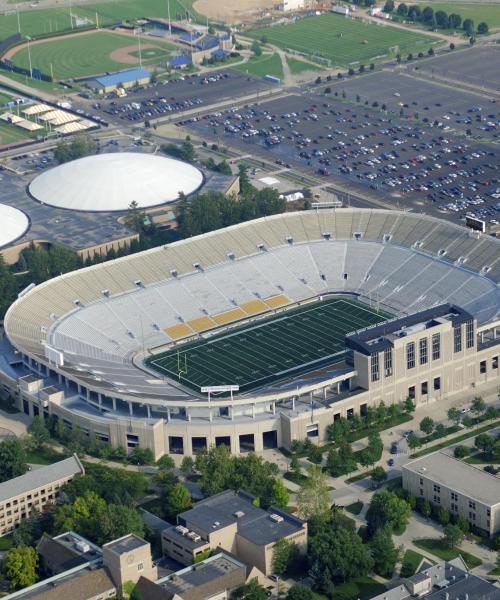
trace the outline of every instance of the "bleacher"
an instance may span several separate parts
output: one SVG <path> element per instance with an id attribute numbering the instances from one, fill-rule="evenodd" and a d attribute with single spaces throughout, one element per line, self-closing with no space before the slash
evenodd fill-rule
<path id="1" fill-rule="evenodd" d="M 413 312 L 444 302 L 453 302 L 474 313 L 481 323 L 499 316 L 500 241 L 486 236 L 477 236 L 464 229 L 424 215 L 381 210 L 355 209 L 334 209 L 278 215 L 238 225 L 63 275 L 34 288 L 11 307 L 5 319 L 6 332 L 17 348 L 33 356 L 43 356 L 45 342 L 64 351 L 68 365 L 99 361 L 110 374 L 115 365 L 122 380 L 126 372 L 136 387 L 151 390 L 146 375 L 131 365 L 133 356 L 142 350 L 167 345 L 185 335 L 194 335 L 211 327 L 267 310 L 266 299 L 277 297 L 276 308 L 284 302 L 294 303 L 328 292 L 352 292 L 391 307 L 397 312 Z M 459 258 L 466 260 L 461 265 L 455 264 Z"/>

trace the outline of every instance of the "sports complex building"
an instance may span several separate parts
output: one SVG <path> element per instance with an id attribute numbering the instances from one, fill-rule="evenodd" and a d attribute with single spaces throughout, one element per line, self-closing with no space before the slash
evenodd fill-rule
<path id="1" fill-rule="evenodd" d="M 69 426 L 116 445 L 149 447 L 157 458 L 165 453 L 193 454 L 210 445 L 227 444 L 234 453 L 288 445 L 294 440 L 308 437 L 322 443 L 328 425 L 336 419 L 365 413 L 369 405 L 398 403 L 411 395 L 419 405 L 500 382 L 498 363 L 500 351 L 500 240 L 431 217 L 406 212 L 345 208 L 281 214 L 248 222 L 70 273 L 25 290 L 6 313 L 4 351 L 0 374 L 1 382 L 16 394 L 19 408 L 27 414 L 55 415 Z"/>

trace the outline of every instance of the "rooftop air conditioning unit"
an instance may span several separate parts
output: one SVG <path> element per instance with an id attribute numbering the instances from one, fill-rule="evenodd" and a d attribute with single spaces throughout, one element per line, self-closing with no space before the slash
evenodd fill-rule
<path id="1" fill-rule="evenodd" d="M 277 523 L 280 523 L 284 521 L 284 517 L 275 513 L 271 513 L 270 515 L 270 519 Z"/>
<path id="2" fill-rule="evenodd" d="M 82 540 L 78 541 L 77 541 L 75 545 L 76 549 L 82 553 L 88 553 L 90 550 L 90 545 L 86 542 Z"/>
<path id="3" fill-rule="evenodd" d="M 246 514 L 242 511 L 238 510 L 239 511 L 234 512 L 234 516 L 238 519 L 241 518 Z"/>

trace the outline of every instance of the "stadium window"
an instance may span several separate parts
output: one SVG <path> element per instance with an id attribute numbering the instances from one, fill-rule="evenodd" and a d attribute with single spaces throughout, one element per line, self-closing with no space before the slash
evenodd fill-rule
<path id="1" fill-rule="evenodd" d="M 348 275 L 347 273 L 343 273 L 343 279 L 346 280 L 348 279 Z"/>
<path id="2" fill-rule="evenodd" d="M 229 415 L 229 407 L 227 406 L 222 406 L 224 407 L 219 407 L 219 416 L 222 417 L 228 417 Z"/>
<path id="3" fill-rule="evenodd" d="M 184 454 L 184 442 L 183 437 L 179 436 L 169 436 L 169 453 L 172 454 Z"/>
<path id="4" fill-rule="evenodd" d="M 314 438 L 319 437 L 319 429 L 318 424 L 314 424 L 312 425 L 308 425 L 306 431 L 307 438 Z"/>
<path id="5" fill-rule="evenodd" d="M 353 236 L 356 241 L 360 241 L 362 237 L 362 233 L 358 232 L 354 232 L 353 235 Z"/>
<path id="6" fill-rule="evenodd" d="M 474 345 L 474 327 L 473 320 L 469 320 L 467 321 L 466 322 L 466 348 L 472 348 Z"/>
<path id="7" fill-rule="evenodd" d="M 354 408 L 349 408 L 346 413 L 347 419 L 352 419 L 354 415 Z"/>
<path id="8" fill-rule="evenodd" d="M 380 378 L 379 360 L 379 356 L 378 353 L 376 353 L 371 355 L 371 381 L 374 382 L 379 380 Z"/>
<path id="9" fill-rule="evenodd" d="M 441 381 L 440 377 L 435 377 L 433 381 L 433 387 L 434 391 L 439 391 L 441 388 Z"/>
<path id="10" fill-rule="evenodd" d="M 461 352 L 462 348 L 462 333 L 461 324 L 459 324 L 454 326 L 454 353 Z"/>
<path id="11" fill-rule="evenodd" d="M 485 374 L 487 370 L 486 363 L 486 361 L 484 360 L 480 362 L 480 374 Z"/>
<path id="12" fill-rule="evenodd" d="M 437 333 L 432 335 L 432 360 L 438 360 L 440 357 L 440 335 L 441 334 Z"/>
<path id="13" fill-rule="evenodd" d="M 360 405 L 360 416 L 362 417 L 366 417 L 367 413 L 367 409 L 368 407 L 367 403 L 364 403 Z"/>
<path id="14" fill-rule="evenodd" d="M 427 395 L 428 393 L 428 382 L 426 381 L 421 383 L 421 395 Z"/>
<path id="15" fill-rule="evenodd" d="M 411 342 L 406 345 L 406 348 L 407 369 L 411 369 L 415 367 L 415 342 Z"/>
<path id="16" fill-rule="evenodd" d="M 492 359 L 492 369 L 496 370 L 497 368 L 498 370 L 498 356 L 494 356 Z"/>
<path id="17" fill-rule="evenodd" d="M 337 413 L 335 414 L 334 415 L 333 422 L 336 422 L 340 420 L 341 418 L 341 413 Z"/>
<path id="18" fill-rule="evenodd" d="M 392 375 L 393 366 L 392 363 L 392 347 L 391 347 L 384 349 L 384 364 L 385 376 L 388 377 Z"/>
<path id="19" fill-rule="evenodd" d="M 419 342 L 419 346 L 420 364 L 423 365 L 427 364 L 428 360 L 428 342 L 427 338 L 422 338 Z"/>
<path id="20" fill-rule="evenodd" d="M 408 389 L 408 397 L 412 399 L 415 399 L 415 386 L 410 386 Z"/>

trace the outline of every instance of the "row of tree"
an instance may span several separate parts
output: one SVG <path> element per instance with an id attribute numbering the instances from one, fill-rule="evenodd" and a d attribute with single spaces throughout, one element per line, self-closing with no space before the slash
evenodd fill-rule
<path id="1" fill-rule="evenodd" d="M 463 20 L 460 14 L 456 13 L 447 14 L 444 10 L 434 10 L 430 5 L 423 8 L 419 5 L 409 5 L 405 3 L 400 3 L 396 8 L 394 0 L 386 0 L 383 11 L 387 13 L 392 13 L 395 11 L 398 16 L 403 17 L 410 21 L 421 23 L 433 29 L 461 29 L 469 36 L 475 34 L 475 28 L 473 20 L 468 18 Z M 477 34 L 485 34 L 489 32 L 488 23 L 482 22 L 477 25 Z"/>

